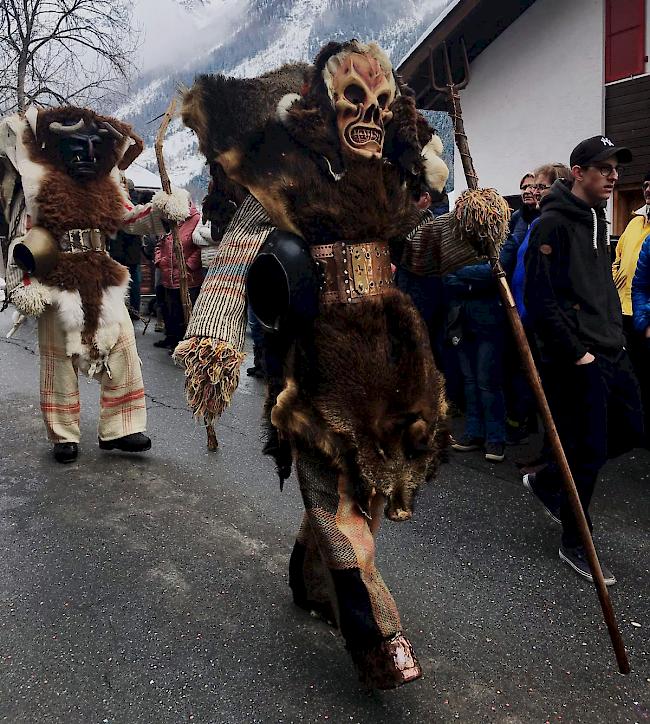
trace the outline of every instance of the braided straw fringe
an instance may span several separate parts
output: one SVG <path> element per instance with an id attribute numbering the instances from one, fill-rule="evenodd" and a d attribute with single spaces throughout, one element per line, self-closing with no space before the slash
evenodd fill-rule
<path id="1" fill-rule="evenodd" d="M 454 217 L 457 229 L 462 239 L 470 243 L 484 256 L 490 256 L 491 244 L 498 250 L 503 243 L 508 233 L 511 211 L 505 199 L 497 193 L 496 189 L 488 189 L 467 190 L 461 194 L 455 204 Z"/>
<path id="2" fill-rule="evenodd" d="M 239 384 L 240 368 L 245 356 L 229 343 L 209 337 L 193 337 L 182 341 L 176 348 L 173 356 L 174 362 L 185 367 L 185 391 L 188 404 L 197 418 L 203 418 L 209 425 L 222 414 L 229 405 Z"/>

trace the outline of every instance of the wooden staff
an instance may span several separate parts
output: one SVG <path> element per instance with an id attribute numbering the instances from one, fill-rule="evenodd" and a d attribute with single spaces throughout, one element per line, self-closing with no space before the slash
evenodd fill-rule
<path id="1" fill-rule="evenodd" d="M 187 269 L 177 223 L 172 223 L 172 231 L 174 255 L 179 269 L 180 293 L 185 325 L 189 324 L 192 309 L 192 305 L 189 293 Z M 155 151 L 163 190 L 168 194 L 171 194 L 171 183 L 167 171 L 163 153 L 164 138 L 169 124 L 173 117 L 177 98 L 173 98 L 163 117 L 155 142 Z"/>
<path id="2" fill-rule="evenodd" d="M 185 325 L 189 324 L 192 308 L 192 303 L 189 293 L 187 269 L 182 246 L 178 230 L 178 225 L 174 223 L 172 227 L 173 246 L 175 258 L 179 269 L 180 293 Z M 169 124 L 173 118 L 177 98 L 173 98 L 164 115 L 156 138 L 155 147 L 157 161 L 163 190 L 167 193 L 171 193 L 171 183 L 167 171 L 163 153 L 164 138 Z M 218 442 L 214 428 L 211 422 L 204 420 L 207 437 L 207 446 L 210 451 L 216 451 L 218 447 Z"/>
<path id="3" fill-rule="evenodd" d="M 499 258 L 495 240 L 490 240 L 489 260 L 517 345 L 540 411 L 553 453 L 561 472 L 564 488 L 576 520 L 593 578 L 620 672 L 624 674 L 630 673 L 630 666 L 622 637 L 618 628 L 614 611 L 586 518 L 566 456 L 554 422 L 518 311 Z M 437 85 L 434 69 L 433 50 L 429 55 L 430 75 L 434 89 L 447 94 L 454 127 L 456 141 L 469 189 L 478 189 L 478 177 L 475 171 L 463 122 L 459 91 L 466 87 L 469 81 L 469 61 L 463 40 L 462 49 L 464 65 L 464 76 L 462 82 L 454 83 L 448 47 L 445 42 L 442 49 L 447 79 L 445 87 Z"/>

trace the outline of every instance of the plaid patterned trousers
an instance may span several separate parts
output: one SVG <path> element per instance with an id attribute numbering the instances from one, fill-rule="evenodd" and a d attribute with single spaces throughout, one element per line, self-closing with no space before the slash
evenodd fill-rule
<path id="1" fill-rule="evenodd" d="M 80 406 L 78 372 L 75 360 L 67 356 L 65 350 L 65 334 L 54 310 L 49 306 L 39 319 L 38 329 L 40 361 L 40 387 L 41 407 L 49 441 L 54 442 L 80 442 Z M 108 358 L 111 378 L 105 371 L 98 377 L 101 389 L 98 434 L 101 440 L 111 440 L 133 433 L 144 432 L 146 428 L 146 409 L 143 382 L 133 327 L 125 306 L 120 335 Z"/>
<path id="2" fill-rule="evenodd" d="M 290 566 L 290 583 L 296 602 L 303 606 L 332 612 L 349 649 L 369 648 L 401 631 L 400 617 L 394 600 L 375 565 L 375 538 L 383 515 L 384 499 L 381 495 L 374 496 L 370 512 L 371 520 L 365 517 L 354 499 L 349 477 L 335 470 L 315 453 L 298 451 L 296 468 L 306 512 L 292 554 Z"/>

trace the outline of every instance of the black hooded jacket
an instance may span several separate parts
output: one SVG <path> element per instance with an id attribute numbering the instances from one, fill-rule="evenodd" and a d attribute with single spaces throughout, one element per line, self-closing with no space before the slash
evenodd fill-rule
<path id="1" fill-rule="evenodd" d="M 541 218 L 533 228 L 525 260 L 526 268 L 524 295 L 530 323 L 537 338 L 543 359 L 550 362 L 575 362 L 589 352 L 614 358 L 619 354 L 624 344 L 620 301 L 612 277 L 608 226 L 603 208 L 593 208 L 575 196 L 564 182 L 556 181 L 547 197 L 541 201 Z"/>

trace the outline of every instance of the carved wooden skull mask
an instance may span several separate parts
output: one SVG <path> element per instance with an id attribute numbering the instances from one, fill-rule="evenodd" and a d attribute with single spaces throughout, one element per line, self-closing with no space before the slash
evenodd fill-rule
<path id="1" fill-rule="evenodd" d="M 389 109 L 395 98 L 396 88 L 392 74 L 385 72 L 378 60 L 369 53 L 350 52 L 343 56 L 336 56 L 329 61 L 327 67 L 331 77 L 329 90 L 337 116 L 337 126 L 342 146 L 351 152 L 367 158 L 381 158 L 384 144 L 385 124 L 391 120 L 393 114 Z"/>

